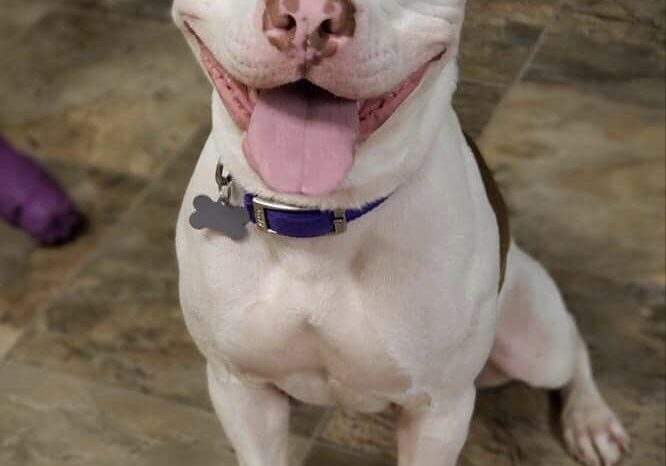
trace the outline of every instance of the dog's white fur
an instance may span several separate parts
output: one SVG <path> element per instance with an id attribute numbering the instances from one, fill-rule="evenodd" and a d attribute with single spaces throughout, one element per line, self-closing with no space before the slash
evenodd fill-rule
<path id="1" fill-rule="evenodd" d="M 498 226 L 475 159 L 466 143 L 450 101 L 457 81 L 456 54 L 464 9 L 463 0 L 356 0 L 358 31 L 351 46 L 314 69 L 308 79 L 342 96 L 365 99 L 388 91 L 446 47 L 445 57 L 431 66 L 422 84 L 390 120 L 358 148 L 354 167 L 343 186 L 333 194 L 317 198 L 271 192 L 248 165 L 242 151 L 242 134 L 229 116 L 217 94 L 213 92 L 213 130 L 198 163 L 183 202 L 177 229 L 181 300 L 188 327 L 208 363 L 210 395 L 242 466 L 287 466 L 288 395 L 308 403 L 338 406 L 373 413 L 393 404 L 403 409 L 397 436 L 400 466 L 454 466 L 466 438 L 478 384 L 493 385 L 516 379 L 544 388 L 564 388 L 564 433 L 568 448 L 588 465 L 616 464 L 627 439 L 620 423 L 601 398 L 593 380 L 586 349 L 554 283 L 541 266 L 512 243 L 509 254 L 506 280 L 499 296 L 500 258 Z M 220 156 L 243 189 L 287 202 L 324 208 L 357 206 L 393 193 L 384 205 L 351 224 L 345 235 L 308 239 L 292 239 L 266 234 L 251 226 L 249 237 L 237 243 L 215 232 L 193 230 L 188 221 L 196 195 L 217 196 L 214 172 Z M 296 79 L 298 67 L 269 45 L 261 31 L 261 1 L 211 0 L 175 0 L 175 22 L 182 27 L 186 17 L 229 72 L 252 87 L 272 87 Z M 186 33 L 197 55 L 195 41 Z"/>

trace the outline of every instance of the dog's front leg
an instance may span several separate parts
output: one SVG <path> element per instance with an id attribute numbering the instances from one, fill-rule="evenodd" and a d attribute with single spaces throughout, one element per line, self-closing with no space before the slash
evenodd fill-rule
<path id="1" fill-rule="evenodd" d="M 222 368 L 214 367 L 208 364 L 208 380 L 210 395 L 216 412 L 221 421 L 226 434 L 236 451 L 240 466 L 288 466 L 289 401 L 287 397 L 272 386 L 266 385 L 259 386 L 246 384 Z"/>
<path id="2" fill-rule="evenodd" d="M 407 410 L 403 412 L 398 428 L 397 434 L 399 453 L 399 466 L 455 466 L 468 434 L 470 421 L 473 413 L 476 394 L 476 390 L 472 387 L 459 395 L 442 400 L 433 400 L 431 406 L 424 411 L 412 412 Z"/>

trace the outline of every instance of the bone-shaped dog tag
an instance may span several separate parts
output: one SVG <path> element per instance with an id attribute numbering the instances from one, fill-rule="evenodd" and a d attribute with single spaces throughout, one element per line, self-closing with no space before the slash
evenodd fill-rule
<path id="1" fill-rule="evenodd" d="M 243 239 L 248 234 L 246 226 L 250 221 L 249 215 L 244 208 L 231 206 L 226 204 L 221 200 L 216 202 L 207 196 L 201 195 L 194 199 L 194 203 L 195 212 L 191 215 L 189 220 L 192 227 L 197 230 L 208 229 L 216 231 L 236 241 Z"/>

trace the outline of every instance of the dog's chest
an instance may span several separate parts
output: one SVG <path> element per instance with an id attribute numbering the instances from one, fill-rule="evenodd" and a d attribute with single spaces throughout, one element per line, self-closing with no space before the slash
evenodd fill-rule
<path id="1" fill-rule="evenodd" d="M 273 383 L 301 401 L 319 404 L 339 403 L 355 410 L 370 411 L 379 410 L 392 400 L 404 399 L 413 387 L 413 376 L 395 353 L 395 333 L 402 331 L 408 336 L 416 333 L 392 317 L 404 315 L 404 301 L 410 300 L 409 292 L 403 290 L 399 300 L 382 291 L 377 281 L 381 281 L 382 255 L 374 254 L 372 249 L 359 248 L 352 254 L 340 254 L 322 249 L 318 260 L 310 253 L 289 252 L 277 258 L 275 252 L 262 247 L 254 249 L 251 241 L 243 249 L 243 260 L 230 252 L 216 257 L 205 253 L 209 246 L 205 241 L 191 250 L 200 256 L 195 260 L 204 276 L 183 275 L 181 288 L 189 327 L 209 360 L 217 359 L 239 376 Z M 213 280 L 222 283 L 219 287 L 209 285 Z M 207 261 L 208 266 L 201 268 L 201 261 Z"/>
<path id="2" fill-rule="evenodd" d="M 367 410 L 379 409 L 377 396 L 385 400 L 403 393 L 411 387 L 411 379 L 391 354 L 388 337 L 377 321 L 372 323 L 364 309 L 354 305 L 347 287 L 332 287 L 328 284 L 311 282 L 305 287 L 296 285 L 292 280 L 277 281 L 268 286 L 285 293 L 283 299 L 267 300 L 259 300 L 237 317 L 235 337 L 223 343 L 226 356 L 239 372 L 271 381 L 293 396 L 310 403 L 339 403 L 356 409 Z"/>
<path id="3" fill-rule="evenodd" d="M 199 179 L 196 174 L 188 192 L 178 225 L 177 246 L 180 270 L 181 302 L 190 332 L 210 363 L 223 364 L 240 377 L 274 384 L 300 400 L 312 403 L 337 403 L 358 411 L 380 410 L 388 403 L 405 404 L 423 402 L 431 392 L 474 378 L 484 363 L 492 342 L 493 313 L 498 279 L 497 238 L 477 232 L 493 231 L 494 221 L 480 184 L 476 190 L 483 202 L 473 203 L 459 183 L 462 177 L 454 177 L 447 183 L 414 182 L 393 195 L 388 203 L 353 224 L 344 235 L 306 240 L 277 238 L 252 228 L 246 239 L 237 243 L 212 232 L 193 230 L 188 224 L 192 200 L 214 166 L 213 162 Z"/>

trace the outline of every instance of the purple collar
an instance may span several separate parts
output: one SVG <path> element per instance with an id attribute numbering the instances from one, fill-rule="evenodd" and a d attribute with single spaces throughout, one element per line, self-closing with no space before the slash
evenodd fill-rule
<path id="1" fill-rule="evenodd" d="M 387 198 L 376 200 L 359 209 L 342 210 L 344 209 L 322 211 L 299 207 L 267 200 L 251 194 L 246 194 L 244 198 L 244 205 L 251 219 L 261 230 L 287 237 L 302 238 L 311 238 L 343 233 L 347 228 L 347 223 L 363 216 L 382 204 Z"/>

